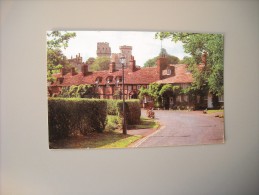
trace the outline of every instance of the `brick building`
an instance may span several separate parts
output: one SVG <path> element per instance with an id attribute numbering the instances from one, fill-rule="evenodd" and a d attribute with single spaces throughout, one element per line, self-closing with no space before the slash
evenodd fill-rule
<path id="1" fill-rule="evenodd" d="M 79 72 L 81 71 L 81 67 L 85 65 L 85 64 L 87 64 L 82 61 L 82 57 L 80 56 L 80 52 L 74 59 L 72 55 L 70 59 L 68 59 L 69 64 L 73 65 L 71 66 L 75 68 L 77 68 L 75 69 Z"/>
<path id="2" fill-rule="evenodd" d="M 156 82 L 162 84 L 170 84 L 179 86 L 182 88 L 189 86 L 193 82 L 193 78 L 191 73 L 187 69 L 187 64 L 168 64 L 167 60 L 164 56 L 157 59 L 157 66 L 153 67 L 144 68 L 136 67 L 136 62 L 133 56 L 130 57 L 128 67 L 124 70 L 125 81 L 124 79 L 125 89 L 124 93 L 126 99 L 137 98 L 139 91 L 141 87 L 147 88 L 150 83 Z M 61 90 L 62 87 L 75 85 L 86 84 L 95 85 L 95 92 L 99 94 L 99 98 L 112 99 L 116 98 L 116 94 L 123 94 L 122 89 L 122 69 L 117 70 L 115 67 L 115 62 L 112 62 L 109 66 L 109 70 L 98 71 L 94 72 L 90 72 L 88 69 L 88 65 L 84 64 L 81 68 L 81 72 L 77 73 L 73 67 L 71 70 L 71 72 L 66 74 L 61 70 L 61 72 L 55 75 L 57 79 L 54 83 L 49 86 L 49 91 L 53 94 L 58 94 Z M 170 98 L 170 105 L 183 102 L 186 103 L 190 103 L 189 96 L 185 95 L 178 95 L 175 97 Z M 195 103 L 201 101 L 198 95 Z M 204 66 L 204 64 L 201 64 L 200 67 Z"/>

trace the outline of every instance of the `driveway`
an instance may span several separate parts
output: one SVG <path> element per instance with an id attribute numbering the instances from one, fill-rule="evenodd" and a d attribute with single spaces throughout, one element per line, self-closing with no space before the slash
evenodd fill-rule
<path id="1" fill-rule="evenodd" d="M 204 114 L 200 111 L 183 111 L 161 110 L 155 110 L 156 119 L 160 122 L 161 126 L 159 130 L 148 136 L 137 143 L 136 143 L 135 147 L 175 146 L 184 145 L 209 144 L 215 144 L 224 143 L 224 119 L 216 117 L 212 114 Z M 145 116 L 145 112 L 142 112 L 142 116 Z"/>

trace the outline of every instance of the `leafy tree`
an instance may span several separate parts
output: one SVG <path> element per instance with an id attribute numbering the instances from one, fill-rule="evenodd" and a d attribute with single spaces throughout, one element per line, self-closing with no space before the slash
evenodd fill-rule
<path id="1" fill-rule="evenodd" d="M 48 37 L 47 43 L 48 49 L 58 49 L 62 48 L 66 49 L 68 47 L 68 43 L 70 39 L 76 36 L 76 33 L 73 32 L 71 33 L 64 31 L 52 31 L 49 33 L 47 33 L 47 37 Z"/>
<path id="2" fill-rule="evenodd" d="M 179 94 L 180 90 L 180 87 L 178 86 L 174 86 L 170 84 L 165 84 L 167 85 L 163 85 L 163 86 L 159 92 L 159 95 L 163 97 L 169 97 L 173 95 L 174 94 Z"/>
<path id="3" fill-rule="evenodd" d="M 77 85 L 73 85 L 69 87 L 62 87 L 61 93 L 60 93 L 59 97 L 68 98 L 95 98 L 99 96 L 97 95 L 99 94 L 95 93 L 95 86 L 86 84 L 87 85 L 82 84 L 78 86 Z"/>
<path id="4" fill-rule="evenodd" d="M 90 57 L 89 57 L 86 62 L 88 65 L 92 65 L 94 63 L 95 59 L 96 58 Z"/>
<path id="5" fill-rule="evenodd" d="M 194 82 L 193 82 L 191 87 L 188 87 L 189 91 L 193 91 L 206 93 L 207 90 L 218 96 L 223 95 L 223 48 L 224 40 L 222 34 L 211 34 L 189 33 L 178 33 L 164 32 L 156 33 L 156 38 L 162 39 L 168 38 L 175 42 L 182 41 L 185 52 L 191 55 L 191 57 L 183 59 L 189 64 L 188 68 L 192 73 L 194 78 Z M 202 56 L 205 52 L 207 55 L 206 66 L 201 70 L 197 65 L 202 62 Z"/>
<path id="6" fill-rule="evenodd" d="M 162 87 L 162 85 L 157 83 L 152 83 L 150 84 L 149 84 L 148 88 L 145 88 L 141 87 L 139 91 L 139 97 L 142 99 L 146 96 L 152 97 L 151 98 L 154 102 L 156 105 L 160 105 L 161 103 L 161 97 L 159 93 Z"/>
<path id="7" fill-rule="evenodd" d="M 76 34 L 74 33 L 63 32 L 57 31 L 53 31 L 49 33 L 47 33 L 47 81 L 49 82 L 53 82 L 54 80 L 53 74 L 59 72 L 60 68 L 64 68 L 68 70 L 71 66 L 68 62 L 66 58 L 63 54 L 61 50 L 61 48 L 65 48 L 64 49 L 68 47 L 68 43 L 70 39 L 76 36 Z"/>
<path id="8" fill-rule="evenodd" d="M 110 59 L 109 57 L 97 57 L 94 62 L 91 66 L 91 68 L 90 66 L 91 71 L 108 70 L 109 69 Z"/>
<path id="9" fill-rule="evenodd" d="M 159 57 L 163 54 L 167 57 L 169 65 L 170 64 L 177 64 L 181 61 L 180 60 L 178 57 L 170 55 L 167 53 L 166 49 L 162 48 L 160 52 L 159 56 L 157 56 L 148 60 L 144 63 L 144 67 L 152 67 L 156 66 L 156 62 Z"/>

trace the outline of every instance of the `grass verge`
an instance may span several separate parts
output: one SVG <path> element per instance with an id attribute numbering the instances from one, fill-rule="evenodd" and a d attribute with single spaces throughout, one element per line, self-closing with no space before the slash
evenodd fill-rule
<path id="1" fill-rule="evenodd" d="M 103 133 L 94 133 L 88 136 L 84 136 L 72 137 L 65 139 L 60 140 L 50 143 L 50 148 L 53 149 L 74 148 L 124 148 L 141 138 L 143 137 L 139 135 L 125 135 L 120 132 L 105 132 Z"/>
<path id="2" fill-rule="evenodd" d="M 142 138 L 144 136 L 140 135 L 126 135 L 122 134 L 121 130 L 120 118 L 116 116 L 108 115 L 107 120 L 107 124 L 104 132 L 102 133 L 93 133 L 89 135 L 85 136 L 76 136 L 54 141 L 50 143 L 50 148 L 53 149 L 76 148 L 125 148 L 127 147 L 134 142 Z M 134 125 L 129 125 L 128 124 L 127 129 L 156 129 L 159 127 L 159 123 L 153 119 L 141 117 L 140 124 Z"/>
<path id="3" fill-rule="evenodd" d="M 148 118 L 144 117 L 141 117 L 140 124 L 134 125 L 129 125 L 128 128 L 131 129 L 157 129 L 159 127 L 159 123 L 153 119 Z"/>

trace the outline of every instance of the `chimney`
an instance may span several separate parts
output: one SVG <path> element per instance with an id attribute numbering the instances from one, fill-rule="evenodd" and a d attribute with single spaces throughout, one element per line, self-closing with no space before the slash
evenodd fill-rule
<path id="1" fill-rule="evenodd" d="M 158 58 L 156 63 L 157 65 L 157 71 L 159 74 L 160 79 L 162 79 L 162 75 L 163 77 L 162 72 L 162 71 L 166 69 L 167 67 L 167 59 L 164 55 Z"/>
<path id="2" fill-rule="evenodd" d="M 81 71 L 84 76 L 86 76 L 88 72 L 88 66 L 89 65 L 85 64 L 81 66 Z"/>
<path id="3" fill-rule="evenodd" d="M 109 72 L 112 73 L 115 71 L 115 62 L 111 62 L 109 66 Z"/>
<path id="4" fill-rule="evenodd" d="M 65 68 L 61 68 L 60 71 L 61 75 L 64 76 L 65 74 Z"/>
<path id="5" fill-rule="evenodd" d="M 134 56 L 131 55 L 129 62 L 129 68 L 133 73 L 136 69 L 135 60 L 134 61 Z"/>
<path id="6" fill-rule="evenodd" d="M 202 61 L 202 64 L 207 65 L 207 52 L 206 51 L 204 52 L 203 53 L 201 57 Z"/>
<path id="7" fill-rule="evenodd" d="M 77 75 L 76 74 L 75 67 L 72 67 L 71 70 L 71 76 Z"/>

